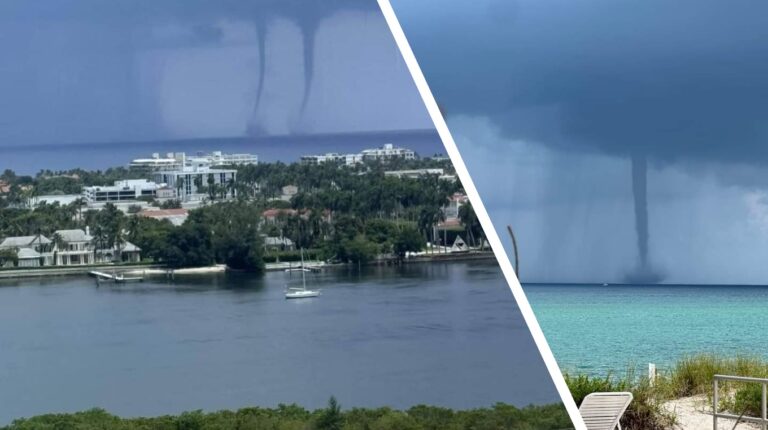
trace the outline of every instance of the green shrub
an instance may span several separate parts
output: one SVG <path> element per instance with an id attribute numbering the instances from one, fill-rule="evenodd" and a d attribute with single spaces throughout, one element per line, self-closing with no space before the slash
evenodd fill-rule
<path id="1" fill-rule="evenodd" d="M 633 400 L 630 404 L 621 421 L 622 427 L 627 430 L 664 430 L 674 424 L 674 418 L 662 408 L 658 386 L 652 386 L 646 377 L 637 377 L 633 367 L 629 367 L 625 377 L 617 378 L 611 375 L 603 377 L 591 377 L 583 374 L 572 376 L 566 373 L 564 378 L 578 406 L 588 394 L 596 392 L 632 392 Z"/>
<path id="2" fill-rule="evenodd" d="M 737 389 L 734 394 L 732 407 L 729 405 L 726 409 L 731 410 L 734 414 L 747 416 L 760 417 L 762 413 L 762 408 L 761 404 L 762 398 L 762 384 L 748 383 Z"/>
<path id="3" fill-rule="evenodd" d="M 280 405 L 276 408 L 245 408 L 235 411 L 222 411 L 207 413 L 200 411 L 185 412 L 178 416 L 164 416 L 153 418 L 138 418 L 122 419 L 99 409 L 69 414 L 51 414 L 16 420 L 0 430 L 222 430 L 228 429 L 251 430 L 477 430 L 561 430 L 573 427 L 563 405 L 558 404 L 520 408 L 500 403 L 492 407 L 458 411 L 437 407 L 420 405 L 401 412 L 390 408 L 355 408 L 343 411 L 333 397 L 326 408 L 311 412 L 297 405 Z"/>

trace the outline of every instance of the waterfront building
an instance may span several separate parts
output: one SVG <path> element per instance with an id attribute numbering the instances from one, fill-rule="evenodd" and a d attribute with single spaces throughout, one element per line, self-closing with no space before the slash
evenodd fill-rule
<path id="1" fill-rule="evenodd" d="M 57 243 L 55 247 L 55 253 L 56 259 L 54 264 L 60 266 L 83 265 L 94 264 L 95 259 L 93 237 L 85 231 L 78 229 L 73 229 L 69 230 L 58 230 L 54 233 L 54 237 Z"/>
<path id="2" fill-rule="evenodd" d="M 334 163 L 347 166 L 352 166 L 363 162 L 363 158 L 362 154 L 351 154 L 329 153 L 318 155 L 305 155 L 301 157 L 300 162 L 304 164 L 313 165 L 318 165 L 324 163 Z"/>
<path id="3" fill-rule="evenodd" d="M 155 181 L 165 184 L 169 187 L 176 190 L 177 196 L 184 201 L 193 200 L 202 200 L 207 194 L 207 188 L 212 185 L 218 187 L 226 191 L 225 197 L 236 197 L 236 191 L 230 186 L 236 182 L 237 171 L 233 169 L 221 169 L 206 167 L 188 166 L 182 169 L 155 172 L 154 177 Z"/>
<path id="4" fill-rule="evenodd" d="M 394 159 L 398 159 L 412 160 L 416 158 L 416 153 L 412 150 L 395 146 L 391 143 L 387 143 L 380 148 L 366 149 L 360 152 L 364 161 L 388 161 Z"/>
<path id="5" fill-rule="evenodd" d="M 116 246 L 112 248 L 98 248 L 96 251 L 96 263 L 137 263 L 141 261 L 140 248 L 130 242 L 126 241 L 119 246 Z"/>
<path id="6" fill-rule="evenodd" d="M 294 243 L 291 239 L 284 237 L 276 237 L 268 236 L 264 238 L 264 247 L 266 251 L 291 251 L 296 249 Z"/>
<path id="7" fill-rule="evenodd" d="M 184 152 L 167 153 L 162 157 L 160 153 L 153 153 L 150 158 L 138 158 L 131 161 L 129 165 L 131 169 L 147 172 L 172 171 L 194 168 L 209 168 L 217 166 L 240 165 L 254 165 L 258 164 L 258 156 L 254 154 L 228 154 L 221 151 L 214 151 L 210 153 L 199 153 L 189 156 Z"/>
<path id="8" fill-rule="evenodd" d="M 211 153 L 197 156 L 197 158 L 201 158 L 207 159 L 211 166 L 245 165 L 254 165 L 258 164 L 258 156 L 254 154 L 249 154 L 245 153 L 241 154 L 228 154 L 221 151 L 213 151 Z"/>
<path id="9" fill-rule="evenodd" d="M 300 158 L 300 163 L 311 165 L 316 165 L 324 163 L 335 163 L 340 165 L 351 166 L 362 163 L 365 161 L 376 161 L 385 162 L 394 159 L 400 159 L 411 160 L 416 159 L 416 153 L 412 150 L 406 148 L 396 147 L 392 143 L 388 143 L 379 148 L 365 149 L 356 154 L 351 154 L 329 153 L 317 155 L 305 155 Z"/>
<path id="10" fill-rule="evenodd" d="M 15 252 L 18 260 L 17 267 L 39 267 L 42 265 L 48 265 L 53 264 L 53 258 L 54 244 L 50 239 L 42 235 L 7 237 L 0 244 L 0 251 L 9 250 Z"/>
<path id="11" fill-rule="evenodd" d="M 96 203 L 118 202 L 139 200 L 141 197 L 150 198 L 155 198 L 157 195 L 157 190 L 164 187 L 164 184 L 160 184 L 143 179 L 129 180 L 116 181 L 113 186 L 92 186 L 83 188 L 83 196 L 89 204 Z"/>
<path id="12" fill-rule="evenodd" d="M 98 237 L 92 236 L 88 227 L 84 229 L 57 230 L 54 234 L 55 247 L 54 252 L 56 257 L 55 264 L 59 266 L 67 266 L 116 263 L 123 262 L 140 262 L 140 248 L 127 241 L 111 246 L 101 242 Z"/>
<path id="13" fill-rule="evenodd" d="M 140 248 L 130 242 L 124 241 L 119 245 L 109 247 L 104 244 L 99 244 L 87 229 L 68 229 L 55 231 L 50 239 L 42 235 L 5 238 L 0 244 L 0 250 L 11 250 L 16 252 L 17 267 L 66 266 L 72 266 L 119 262 L 137 262 L 141 261 Z M 7 260 L 2 266 L 6 267 L 10 265 Z"/>
<path id="14" fill-rule="evenodd" d="M 448 198 L 448 204 L 443 207 L 442 210 L 445 216 L 446 221 L 450 220 L 459 219 L 459 211 L 461 207 L 469 201 L 468 197 L 463 193 L 456 192 Z"/>
<path id="15" fill-rule="evenodd" d="M 175 153 L 169 153 L 163 157 L 158 153 L 153 153 L 150 158 L 139 158 L 132 160 L 129 164 L 129 168 L 136 170 L 147 172 L 153 172 L 159 170 L 175 170 L 183 167 L 183 160 L 176 158 Z"/>

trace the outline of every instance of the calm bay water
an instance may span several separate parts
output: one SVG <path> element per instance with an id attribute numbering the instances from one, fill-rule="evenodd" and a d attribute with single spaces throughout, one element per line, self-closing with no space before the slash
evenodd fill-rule
<path id="1" fill-rule="evenodd" d="M 559 400 L 497 265 L 489 263 L 417 264 L 401 268 L 369 268 L 361 274 L 345 269 L 310 275 L 309 282 L 323 290 L 323 297 L 311 300 L 286 301 L 283 296 L 284 285 L 300 281 L 299 276 L 274 271 L 263 276 L 233 275 L 99 287 L 89 278 L 60 278 L 37 281 L 0 281 L 0 424 L 17 417 L 54 411 L 71 411 L 98 406 L 124 416 L 165 414 L 200 408 L 207 410 L 295 402 L 310 408 L 323 407 L 332 394 L 346 407 L 388 405 L 401 408 L 423 403 L 459 408 L 487 406 L 499 401 L 522 405 Z"/>
<path id="2" fill-rule="evenodd" d="M 132 159 L 149 156 L 153 153 L 184 152 L 191 154 L 221 150 L 228 153 L 256 153 L 260 161 L 271 162 L 280 161 L 288 163 L 298 161 L 302 155 L 332 152 L 345 153 L 357 153 L 364 149 L 378 147 L 388 143 L 414 150 L 421 156 L 431 156 L 437 153 L 446 153 L 436 130 L 407 130 L 402 131 L 272 137 L 250 138 L 243 137 L 196 139 L 164 141 L 64 144 L 30 146 L 0 147 L 0 171 L 10 168 L 22 174 L 33 174 L 43 169 L 58 170 L 81 168 L 88 170 L 101 170 L 108 167 L 127 166 Z"/>
<path id="3" fill-rule="evenodd" d="M 704 353 L 759 355 L 768 358 L 766 323 L 766 306 L 768 302 L 768 287 L 758 286 L 651 286 L 629 285 L 606 286 L 598 285 L 538 285 L 526 284 L 524 289 L 560 367 L 567 370 L 600 375 L 610 372 L 622 374 L 631 365 L 635 365 L 643 373 L 650 361 L 662 367 L 668 366 L 684 355 Z"/>

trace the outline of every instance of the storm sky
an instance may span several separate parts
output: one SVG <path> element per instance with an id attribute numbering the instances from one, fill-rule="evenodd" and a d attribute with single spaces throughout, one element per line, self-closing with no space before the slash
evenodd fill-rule
<path id="1" fill-rule="evenodd" d="M 53 4 L 15 0 L 0 3 L 0 146 L 244 136 L 420 129 L 433 127 L 375 1 L 226 0 L 214 2 L 200 0 L 130 1 L 64 0 Z"/>
<path id="2" fill-rule="evenodd" d="M 531 282 L 620 282 L 644 264 L 664 283 L 768 283 L 768 157 L 768 25 L 768 3 L 758 1 L 664 0 L 452 0 L 450 8 L 436 0 L 393 0 L 394 7 L 435 96 L 447 114 L 448 123 L 482 197 L 498 230 L 511 223 L 519 239 L 521 280 Z M 647 263 L 641 263 L 644 246 L 647 250 Z"/>

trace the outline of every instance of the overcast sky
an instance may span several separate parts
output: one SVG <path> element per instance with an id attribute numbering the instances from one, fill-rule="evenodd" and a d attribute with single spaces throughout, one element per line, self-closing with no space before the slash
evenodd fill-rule
<path id="1" fill-rule="evenodd" d="M 768 3 L 755 0 L 716 1 L 708 0 L 451 0 L 451 8 L 436 0 L 392 2 L 437 100 L 445 109 L 453 135 L 498 229 L 510 222 L 519 236 L 522 281 L 620 282 L 639 266 L 642 230 L 637 220 L 647 214 L 647 264 L 663 282 L 700 283 L 767 283 L 768 279 L 768 101 Z M 647 161 L 647 198 L 643 199 L 631 170 L 631 159 Z"/>
<path id="2" fill-rule="evenodd" d="M 141 0 L 64 0 L 56 4 L 11 0 L 0 3 L 0 125 L 0 146 L 255 135 L 396 130 L 430 128 L 431 123 L 375 0 L 341 0 L 309 2 L 294 0 L 151 1 Z"/>

